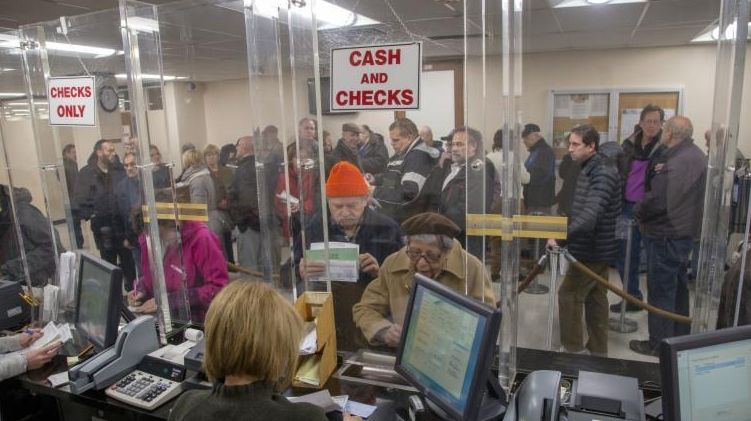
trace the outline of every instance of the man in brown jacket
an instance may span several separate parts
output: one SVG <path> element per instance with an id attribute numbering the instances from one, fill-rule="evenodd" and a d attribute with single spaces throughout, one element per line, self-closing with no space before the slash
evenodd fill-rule
<path id="1" fill-rule="evenodd" d="M 496 302 L 488 275 L 480 261 L 466 252 L 455 238 L 461 231 L 459 227 L 447 218 L 435 213 L 422 213 L 409 218 L 402 223 L 402 230 L 407 236 L 406 247 L 386 258 L 380 268 L 378 278 L 371 282 L 363 294 L 360 302 L 353 307 L 353 316 L 356 324 L 371 345 L 398 346 L 410 292 L 416 273 L 432 278 L 451 288 L 464 293 L 491 306 Z"/>

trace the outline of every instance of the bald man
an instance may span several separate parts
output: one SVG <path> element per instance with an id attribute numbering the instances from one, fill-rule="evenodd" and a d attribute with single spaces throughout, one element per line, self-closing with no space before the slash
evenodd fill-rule
<path id="1" fill-rule="evenodd" d="M 666 310 L 689 316 L 689 296 L 687 286 L 687 266 L 694 241 L 698 240 L 701 230 L 707 162 L 706 156 L 692 139 L 693 129 L 690 119 L 682 116 L 676 116 L 665 122 L 660 141 L 666 148 L 664 154 L 665 162 L 655 168 L 656 173 L 642 202 L 637 205 L 635 214 L 640 226 L 648 259 L 647 285 L 649 303 Z M 632 340 L 628 346 L 638 354 L 657 356 L 657 347 L 662 339 L 690 333 L 690 325 L 679 324 L 667 318 L 650 313 L 648 317 L 649 341 Z"/>

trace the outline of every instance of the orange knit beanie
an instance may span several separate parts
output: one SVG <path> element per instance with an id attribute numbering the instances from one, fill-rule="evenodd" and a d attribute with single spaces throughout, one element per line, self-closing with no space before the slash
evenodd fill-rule
<path id="1" fill-rule="evenodd" d="M 369 193 L 369 189 L 368 185 L 359 169 L 350 163 L 345 161 L 341 161 L 332 167 L 326 184 L 326 193 L 327 197 L 346 197 L 363 196 Z"/>

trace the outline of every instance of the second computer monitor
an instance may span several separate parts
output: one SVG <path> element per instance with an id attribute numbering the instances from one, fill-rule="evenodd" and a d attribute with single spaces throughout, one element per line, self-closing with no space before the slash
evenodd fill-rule
<path id="1" fill-rule="evenodd" d="M 485 392 L 492 358 L 500 326 L 501 315 L 499 311 L 442 285 L 437 282 L 418 274 L 409 301 L 402 332 L 401 343 L 397 356 L 396 370 L 412 384 L 432 403 L 439 407 L 455 420 L 473 420 L 479 411 L 482 397 Z"/>
<path id="2" fill-rule="evenodd" d="M 81 251 L 78 272 L 77 300 L 75 324 L 78 329 L 98 351 L 114 344 L 116 340 L 122 302 L 122 272 L 120 268 L 102 259 Z"/>
<path id="3" fill-rule="evenodd" d="M 663 341 L 660 346 L 660 363 L 663 394 L 662 399 L 663 419 L 689 421 L 718 420 L 748 420 L 751 413 L 751 325 L 691 335 L 672 338 Z"/>

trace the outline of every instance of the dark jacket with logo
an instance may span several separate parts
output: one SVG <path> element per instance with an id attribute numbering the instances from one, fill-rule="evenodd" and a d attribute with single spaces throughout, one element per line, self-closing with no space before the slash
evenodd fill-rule
<path id="1" fill-rule="evenodd" d="M 241 232 L 245 232 L 249 228 L 260 232 L 260 226 L 258 196 L 258 189 L 256 172 L 255 157 L 249 154 L 238 161 L 236 170 L 228 192 L 230 214 L 233 222 Z"/>
<path id="2" fill-rule="evenodd" d="M 707 157 L 690 138 L 673 147 L 666 149 L 663 155 L 665 160 L 664 167 L 656 173 L 651 181 L 651 187 L 647 192 L 642 202 L 637 205 L 636 216 L 643 228 L 642 234 L 652 237 L 662 237 L 672 239 L 698 239 L 701 231 L 707 166 Z"/>
<path id="3" fill-rule="evenodd" d="M 421 139 L 417 138 L 407 147 L 405 152 L 395 154 L 389 159 L 386 170 L 383 174 L 376 177 L 376 187 L 374 191 L 374 197 L 381 206 L 381 212 L 400 223 L 411 216 L 428 210 L 430 204 L 429 197 L 424 188 L 428 177 L 432 170 L 438 157 L 438 151 L 426 145 Z"/>
<path id="4" fill-rule="evenodd" d="M 614 260 L 618 251 L 618 243 L 616 239 L 616 219 L 621 212 L 622 202 L 622 196 L 620 186 L 620 178 L 616 165 L 601 154 L 597 153 L 583 163 L 577 182 L 568 222 L 567 233 L 568 251 L 577 259 L 584 262 L 610 262 Z"/>
<path id="5" fill-rule="evenodd" d="M 464 248 L 479 259 L 482 252 L 482 237 L 470 237 L 467 241 L 466 234 L 466 214 L 483 214 L 490 210 L 492 204 L 493 184 L 495 169 L 490 161 L 477 156 L 469 158 L 467 165 L 463 165 L 455 177 L 442 187 L 438 212 L 450 219 L 463 230 L 458 238 Z M 449 165 L 443 180 L 450 174 L 451 170 Z"/>

